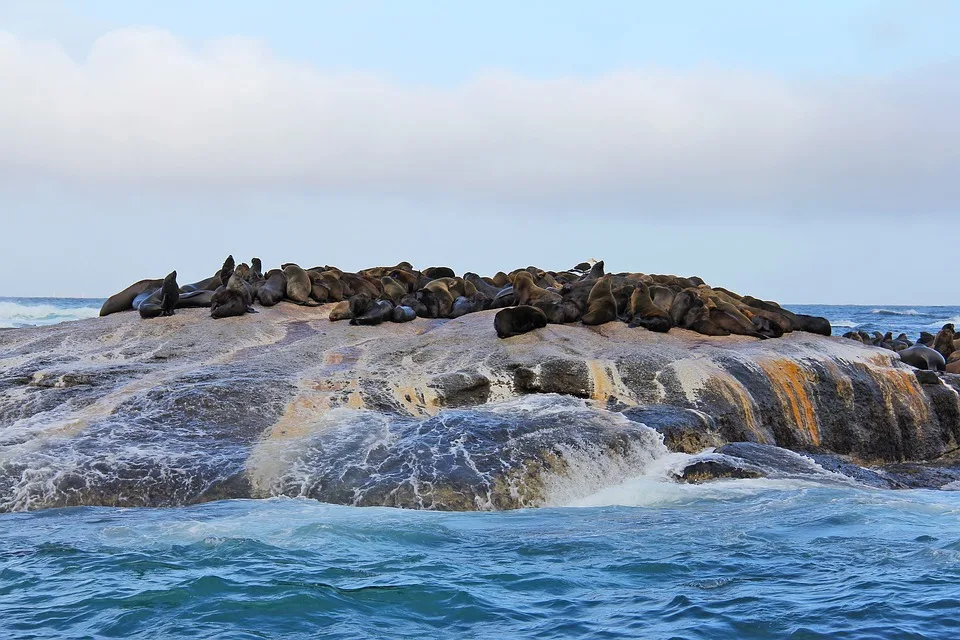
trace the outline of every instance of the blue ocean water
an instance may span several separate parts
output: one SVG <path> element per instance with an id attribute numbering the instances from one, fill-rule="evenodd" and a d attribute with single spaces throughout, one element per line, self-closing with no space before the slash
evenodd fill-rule
<path id="1" fill-rule="evenodd" d="M 226 501 L 169 509 L 76 508 L 0 514 L 0 638 L 291 638 L 960 638 L 960 491 L 880 491 L 832 482 L 825 471 L 823 480 L 729 480 L 703 485 L 679 485 L 644 473 L 563 507 L 492 513 L 442 513 L 333 506 L 307 500 Z M 794 311 L 828 316 L 839 334 L 853 327 L 915 335 L 960 317 L 959 307 L 905 307 L 791 306 Z M 2 300 L 0 324 L 35 314 L 35 324 L 94 314 L 101 301 Z"/>

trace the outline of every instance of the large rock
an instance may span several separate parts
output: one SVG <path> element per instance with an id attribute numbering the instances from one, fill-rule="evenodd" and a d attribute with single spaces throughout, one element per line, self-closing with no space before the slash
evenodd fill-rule
<path id="1" fill-rule="evenodd" d="M 492 310 L 458 318 L 361 327 L 326 320 L 330 307 L 308 308 L 283 304 L 246 316 L 213 321 L 206 310 L 179 310 L 174 317 L 142 321 L 133 312 L 49 327 L 0 331 L 0 509 L 16 509 L 80 504 L 171 505 L 228 497 L 306 495 L 336 502 L 458 509 L 512 507 L 547 503 L 553 479 L 583 474 L 582 489 L 643 471 L 633 466 L 664 453 L 644 437 L 640 422 L 660 432 L 670 450 L 690 452 L 731 442 L 747 442 L 842 456 L 845 461 L 881 464 L 935 460 L 958 446 L 960 422 L 956 377 L 920 378 L 892 352 L 846 340 L 801 333 L 764 341 L 745 337 L 708 337 L 678 328 L 662 335 L 616 322 L 600 326 L 556 325 L 501 341 L 495 336 Z M 512 401 L 541 394 L 562 394 L 547 403 L 510 409 Z M 578 457 L 606 459 L 587 471 Z M 923 475 L 945 481 L 954 477 L 946 471 Z"/>

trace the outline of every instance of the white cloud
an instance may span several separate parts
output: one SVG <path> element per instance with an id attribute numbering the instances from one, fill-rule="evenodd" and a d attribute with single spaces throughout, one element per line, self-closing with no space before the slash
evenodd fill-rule
<path id="1" fill-rule="evenodd" d="M 656 69 L 626 70 L 594 78 L 534 79 L 493 71 L 452 87 L 403 86 L 376 75 L 332 72 L 275 58 L 261 42 L 236 39 L 209 42 L 202 50 L 191 49 L 166 31 L 124 28 L 99 38 L 83 61 L 73 60 L 57 45 L 0 33 L 0 169 L 9 181 L 32 177 L 63 179 L 71 182 L 146 185 L 163 189 L 296 186 L 334 194 L 368 193 L 422 197 L 455 195 L 552 206 L 564 202 L 610 202 L 640 212 L 924 213 L 954 211 L 960 192 L 960 63 L 882 78 L 794 79 L 719 69 L 687 71 Z"/>

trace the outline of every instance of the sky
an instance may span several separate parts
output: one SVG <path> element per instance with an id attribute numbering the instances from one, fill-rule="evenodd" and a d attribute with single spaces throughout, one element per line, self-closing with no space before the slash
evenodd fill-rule
<path id="1" fill-rule="evenodd" d="M 938 0 L 775 3 L 761 1 L 587 2 L 255 1 L 0 0 L 0 253 L 9 265 L 0 276 L 0 296 L 107 296 L 142 278 L 157 278 L 176 268 L 182 284 L 210 276 L 230 252 L 242 261 L 259 255 L 267 268 L 289 261 L 354 269 L 400 261 L 490 273 L 534 264 L 558 271 L 589 258 L 605 259 L 608 270 L 697 275 L 712 284 L 783 303 L 959 304 L 950 238 L 960 210 L 960 2 Z"/>

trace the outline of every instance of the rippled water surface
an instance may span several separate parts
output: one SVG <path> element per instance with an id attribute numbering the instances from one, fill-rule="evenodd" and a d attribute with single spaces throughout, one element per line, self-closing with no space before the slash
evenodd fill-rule
<path id="1" fill-rule="evenodd" d="M 178 509 L 70 509 L 0 515 L 0 625 L 4 637 L 381 637 L 398 638 L 459 637 L 906 638 L 951 638 L 960 633 L 960 494 L 951 492 L 877 492 L 788 481 L 740 480 L 693 486 L 638 481 L 608 490 L 592 500 L 633 504 L 463 514 L 329 506 L 308 500 L 228 501 Z"/>

